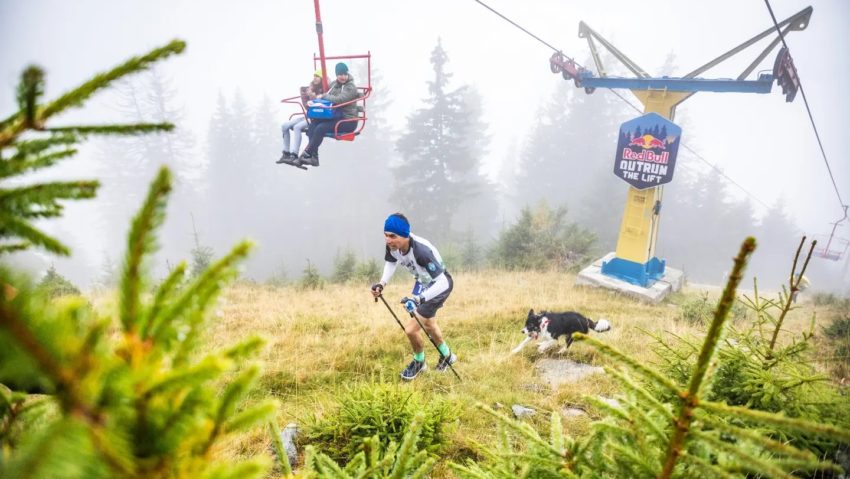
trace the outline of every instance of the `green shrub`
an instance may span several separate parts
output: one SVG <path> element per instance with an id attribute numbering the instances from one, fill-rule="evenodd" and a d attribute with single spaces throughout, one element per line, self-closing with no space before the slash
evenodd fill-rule
<path id="1" fill-rule="evenodd" d="M 827 422 L 850 428 L 850 397 L 842 394 L 817 367 L 819 357 L 812 343 L 814 320 L 811 330 L 798 334 L 783 333 L 785 338 L 781 343 L 776 341 L 785 314 L 793 307 L 786 292 L 780 293 L 777 299 L 760 297 L 756 286 L 754 298 L 737 299 L 735 305 L 747 311 L 752 321 L 741 322 L 735 327 L 730 327 L 723 341 L 718 345 L 714 371 L 704 395 L 707 400 L 769 412 L 778 413 L 819 423 Z M 690 337 L 673 337 L 668 339 L 656 335 L 654 348 L 660 359 L 663 374 L 682 386 L 688 384 L 697 358 L 699 339 Z M 779 439 L 820 454 L 833 453 L 839 446 L 838 442 L 821 440 L 815 441 L 809 435 L 786 431 L 776 435 Z M 682 318 L 692 323 L 705 324 L 711 321 L 714 313 L 706 294 L 701 297 L 685 302 L 682 307 Z M 834 330 L 839 332 L 843 326 L 837 325 Z"/>
<path id="2" fill-rule="evenodd" d="M 298 286 L 302 289 L 322 289 L 324 286 L 324 281 L 318 271 L 318 269 L 307 259 L 307 265 L 303 271 L 303 275 Z"/>
<path id="3" fill-rule="evenodd" d="M 36 287 L 37 290 L 51 298 L 68 295 L 80 295 L 80 290 L 68 280 L 56 271 L 52 264 L 48 271 Z"/>
<path id="4" fill-rule="evenodd" d="M 360 450 L 365 440 L 376 435 L 384 448 L 392 442 L 401 443 L 407 430 L 418 413 L 423 415 L 418 447 L 436 455 L 448 442 L 447 433 L 459 417 L 459 411 L 451 402 L 439 396 L 427 398 L 398 384 L 376 382 L 350 387 L 339 396 L 337 411 L 321 418 L 315 416 L 305 428 L 305 441 L 338 462 L 347 462 Z"/>
<path id="5" fill-rule="evenodd" d="M 318 451 L 311 445 L 306 447 L 304 469 L 295 476 L 299 478 L 330 477 L 342 477 L 356 479 L 415 478 L 427 477 L 438 458 L 419 445 L 422 426 L 425 421 L 424 415 L 420 413 L 414 418 L 403 439 L 400 443 L 392 441 L 385 445 L 377 434 L 362 441 L 362 449 L 347 461 L 344 468 L 340 467 L 332 458 Z"/>
<path id="6" fill-rule="evenodd" d="M 586 263 L 592 255 L 596 237 L 593 233 L 580 227 L 574 223 L 568 223 L 566 219 L 567 211 L 563 206 L 554 210 L 542 202 L 534 211 L 529 208 L 523 209 L 517 222 L 501 233 L 489 255 L 490 262 L 495 266 L 514 270 L 519 269 L 546 270 L 552 268 L 563 270 L 576 270 Z"/>
<path id="7" fill-rule="evenodd" d="M 336 283 L 346 283 L 354 278 L 357 266 L 357 258 L 355 253 L 350 248 L 342 251 L 338 251 L 334 260 L 334 270 L 332 276 L 332 281 Z"/>
<path id="8" fill-rule="evenodd" d="M 824 328 L 824 334 L 829 338 L 835 340 L 850 340 L 850 315 L 836 318 L 828 327 Z"/>
<path id="9" fill-rule="evenodd" d="M 374 257 L 369 259 L 365 260 L 358 263 L 354 273 L 354 280 L 365 282 L 373 282 L 380 278 L 382 271 L 382 266 Z"/>
<path id="10" fill-rule="evenodd" d="M 680 318 L 687 323 L 694 325 L 705 325 L 711 322 L 714 312 L 715 305 L 710 301 L 708 293 L 702 293 L 700 296 L 687 298 L 680 306 L 681 310 Z M 741 301 L 736 301 L 732 307 L 729 318 L 733 321 L 739 321 L 747 318 L 747 309 Z"/>
<path id="11" fill-rule="evenodd" d="M 845 311 L 850 311 L 850 298 L 838 296 L 831 293 L 819 293 L 821 292 L 812 294 L 812 301 L 815 306 L 826 306 Z"/>

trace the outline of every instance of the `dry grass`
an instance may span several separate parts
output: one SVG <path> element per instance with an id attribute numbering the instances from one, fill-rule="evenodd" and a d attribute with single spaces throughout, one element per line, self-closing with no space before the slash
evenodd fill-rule
<path id="1" fill-rule="evenodd" d="M 494 421 L 473 407 L 476 402 L 507 407 L 519 403 L 542 411 L 531 420 L 544 428 L 550 411 L 561 411 L 565 405 L 578 406 L 596 414 L 584 397 L 617 394 L 616 384 L 606 376 L 595 375 L 553 390 L 538 377 L 533 364 L 540 356 L 532 346 L 512 357 L 508 352 L 522 340 L 521 329 L 529 308 L 553 310 L 576 310 L 594 319 L 607 318 L 614 329 L 597 337 L 647 364 L 656 360 L 644 330 L 653 333 L 671 332 L 681 336 L 701 334 L 698 328 L 678 320 L 680 303 L 686 296 L 680 293 L 661 305 L 647 305 L 606 290 L 574 287 L 574 276 L 557 272 L 489 272 L 455 274 L 455 291 L 437 317 L 448 342 L 461 360 L 454 366 L 464 380 L 460 382 L 450 373 L 443 374 L 432 371 L 438 355 L 432 346 L 426 343 L 426 358 L 432 369 L 406 387 L 423 395 L 439 394 L 457 401 L 463 412 L 447 459 L 457 459 L 469 455 L 473 442 L 488 443 L 495 434 Z M 398 374 L 410 359 L 411 349 L 404 335 L 382 303 L 374 303 L 365 284 L 349 284 L 304 291 L 294 287 L 234 286 L 227 290 L 208 326 L 207 341 L 210 350 L 222 348 L 250 335 L 257 335 L 268 341 L 262 357 L 265 367 L 259 390 L 281 400 L 280 423 L 302 423 L 313 414 L 321 415 L 335 407 L 338 394 L 350 385 L 373 380 L 400 381 Z M 267 447 L 266 431 L 260 430 L 232 441 L 225 455 L 251 455 Z M 608 361 L 589 346 L 577 342 L 563 357 L 595 365 L 606 365 Z M 403 321 L 403 310 L 396 300 L 409 292 L 408 278 L 398 278 L 385 289 L 385 296 Z M 791 312 L 785 328 L 798 331 L 808 326 L 812 305 Z M 587 432 L 591 421 L 589 417 L 564 417 L 566 432 L 577 437 Z M 443 462 L 434 472 L 435 477 L 451 476 Z"/>

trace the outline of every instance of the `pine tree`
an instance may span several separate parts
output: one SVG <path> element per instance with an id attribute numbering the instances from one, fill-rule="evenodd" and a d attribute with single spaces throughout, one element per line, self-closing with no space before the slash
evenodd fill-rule
<path id="1" fill-rule="evenodd" d="M 241 243 L 187 286 L 180 283 L 187 264 L 180 263 L 150 296 L 148 271 L 172 186 L 171 173 L 163 167 L 154 179 L 144 204 L 132 222 L 121 280 L 118 313 L 114 321 L 98 315 L 82 300 L 53 302 L 37 291 L 24 276 L 0 267 L 0 457 L 0 478 L 59 477 L 82 478 L 143 477 L 261 477 L 270 464 L 261 458 L 234 463 L 216 461 L 212 451 L 229 435 L 268 421 L 275 414 L 276 404 L 270 401 L 239 407 L 259 375 L 258 366 L 241 364 L 257 352 L 263 342 L 253 337 L 220 353 L 202 354 L 196 345 L 206 317 L 225 283 L 236 275 L 236 265 L 248 254 L 250 243 Z M 74 154 L 73 145 L 91 134 L 133 134 L 172 129 L 170 124 L 103 125 L 50 128 L 45 125 L 55 114 L 83 103 L 93 94 L 121 78 L 185 48 L 184 42 L 175 41 L 94 78 L 50 103 L 38 104 L 43 88 L 43 73 L 36 67 L 26 69 L 18 91 L 20 111 L 0 122 L 0 171 L 4 179 L 51 165 Z M 29 224 L 34 218 L 59 216 L 62 207 L 56 200 L 93 197 L 98 182 L 55 182 L 0 190 L 0 236 L 3 252 L 37 246 L 58 254 L 69 253 L 59 240 L 46 235 Z M 10 384 L 23 391 L 45 392 L 49 395 L 33 397 L 9 388 Z"/>
<path id="2" fill-rule="evenodd" d="M 55 127 L 47 126 L 48 121 L 62 112 L 79 106 L 92 96 L 125 76 L 147 69 L 155 62 L 172 54 L 181 52 L 186 46 L 182 41 L 175 41 L 144 56 L 133 58 L 111 70 L 100 74 L 76 88 L 49 102 L 41 103 L 44 90 L 44 72 L 39 66 L 29 66 L 23 73 L 17 89 L 18 111 L 0 122 L 0 179 L 8 180 L 20 175 L 46 168 L 76 153 L 75 146 L 84 138 L 91 135 L 130 135 L 173 130 L 171 123 L 140 123 L 125 125 L 90 125 Z M 98 181 L 73 181 L 69 182 L 54 182 L 12 187 L 4 186 L 0 191 L 0 254 L 36 246 L 56 254 L 67 255 L 71 252 L 65 245 L 36 228 L 31 222 L 39 218 L 58 217 L 64 208 L 58 200 L 74 200 L 92 198 L 99 186 Z M 25 135 L 28 130 L 35 133 Z"/>
<path id="3" fill-rule="evenodd" d="M 746 265 L 755 247 L 755 240 L 748 237 L 742 245 L 703 342 L 697 349 L 688 351 L 689 356 L 696 356 L 683 385 L 675 382 L 666 374 L 633 359 L 612 347 L 581 333 L 574 334 L 574 338 L 592 345 L 603 355 L 616 361 L 618 367 L 606 368 L 606 372 L 615 378 L 625 393 L 613 404 L 590 398 L 603 418 L 593 423 L 590 434 L 578 440 L 564 435 L 560 414 L 552 412 L 548 438 L 544 437 L 528 424 L 511 419 L 485 406 L 480 406 L 504 424 L 496 450 L 482 451 L 485 461 L 450 465 L 463 478 L 503 478 L 524 477 L 585 478 L 654 477 L 659 479 L 701 477 L 761 477 L 782 478 L 804 474 L 827 474 L 840 472 L 840 468 L 808 451 L 782 441 L 783 434 L 792 432 L 846 443 L 850 438 L 850 430 L 833 424 L 810 421 L 709 400 L 709 383 L 727 319 Z M 523 442 L 520 446 L 511 436 L 510 432 Z"/>
<path id="4" fill-rule="evenodd" d="M 426 107 L 418 110 L 408 117 L 407 131 L 402 134 L 397 143 L 397 148 L 403 159 L 394 169 L 396 181 L 393 196 L 401 206 L 406 215 L 414 221 L 417 231 L 446 236 L 458 207 L 482 193 L 488 184 L 479 171 L 479 160 L 487 143 L 486 126 L 481 118 L 482 109 L 480 97 L 472 87 L 464 86 L 452 91 L 447 90 L 452 75 L 446 71 L 448 57 L 439 40 L 430 56 L 434 71 L 434 80 L 428 82 L 430 96 L 425 99 Z"/>

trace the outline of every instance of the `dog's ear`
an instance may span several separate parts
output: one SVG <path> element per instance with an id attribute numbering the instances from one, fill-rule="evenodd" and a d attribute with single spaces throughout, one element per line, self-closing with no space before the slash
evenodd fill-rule
<path id="1" fill-rule="evenodd" d="M 534 314 L 534 310 L 532 309 L 530 309 L 528 313 L 529 316 L 533 316 Z"/>

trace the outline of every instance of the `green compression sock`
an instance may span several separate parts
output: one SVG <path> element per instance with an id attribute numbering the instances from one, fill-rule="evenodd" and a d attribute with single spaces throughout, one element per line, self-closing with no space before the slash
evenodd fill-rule
<path id="1" fill-rule="evenodd" d="M 443 356 L 447 356 L 450 354 L 450 350 L 446 343 L 442 342 L 437 348 L 439 351 Z"/>
<path id="2" fill-rule="evenodd" d="M 419 361 L 419 362 L 424 361 L 425 357 L 425 355 L 424 351 L 422 352 L 414 353 L 413 356 L 414 360 Z"/>

